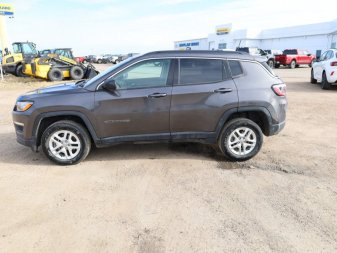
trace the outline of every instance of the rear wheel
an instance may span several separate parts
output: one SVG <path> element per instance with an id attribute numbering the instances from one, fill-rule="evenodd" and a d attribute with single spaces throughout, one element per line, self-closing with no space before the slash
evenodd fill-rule
<path id="1" fill-rule="evenodd" d="M 312 60 L 308 66 L 311 68 L 313 64 L 314 60 L 313 62 Z"/>
<path id="2" fill-rule="evenodd" d="M 59 121 L 49 126 L 44 132 L 41 139 L 42 149 L 47 158 L 56 163 L 62 165 L 70 165 L 78 163 L 85 159 L 89 153 L 91 148 L 91 140 L 88 133 L 85 128 L 81 125 L 72 121 L 62 120 L 64 121 Z"/>
<path id="3" fill-rule="evenodd" d="M 314 72 L 312 68 L 311 70 L 311 76 L 310 81 L 312 84 L 316 84 L 317 83 L 317 79 L 314 78 Z"/>
<path id="4" fill-rule="evenodd" d="M 47 75 L 49 80 L 52 81 L 59 81 L 63 80 L 63 72 L 58 68 L 51 68 L 48 73 L 48 75 Z"/>
<path id="5" fill-rule="evenodd" d="M 274 66 L 275 68 L 279 68 L 280 66 L 281 65 L 276 63 Z"/>
<path id="6" fill-rule="evenodd" d="M 323 72 L 321 84 L 321 88 L 325 90 L 329 90 L 331 88 L 331 84 L 329 83 L 327 79 L 326 74 L 327 73 Z"/>
<path id="7" fill-rule="evenodd" d="M 270 68 L 274 68 L 274 61 L 272 60 L 268 60 L 268 62 L 267 62 Z"/>
<path id="8" fill-rule="evenodd" d="M 292 60 L 290 64 L 287 66 L 292 69 L 296 68 L 296 61 L 294 60 Z"/>
<path id="9" fill-rule="evenodd" d="M 75 80 L 79 80 L 83 78 L 84 76 L 84 71 L 81 67 L 77 66 L 72 66 L 74 67 L 71 67 L 70 71 L 70 75 L 71 79 Z"/>
<path id="10" fill-rule="evenodd" d="M 102 60 L 100 59 L 98 59 L 97 63 L 100 64 L 102 63 Z"/>
<path id="11" fill-rule="evenodd" d="M 244 161 L 249 159 L 253 157 L 258 153 L 261 148 L 263 141 L 263 135 L 261 130 L 259 126 L 254 122 L 248 119 L 244 118 L 238 118 L 230 121 L 226 124 L 221 134 L 218 144 L 220 149 L 224 155 L 228 158 L 233 161 Z"/>

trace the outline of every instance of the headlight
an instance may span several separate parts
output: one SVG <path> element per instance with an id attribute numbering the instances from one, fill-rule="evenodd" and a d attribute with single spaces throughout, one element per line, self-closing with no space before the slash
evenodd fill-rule
<path id="1" fill-rule="evenodd" d="M 31 101 L 20 101 L 16 102 L 16 110 L 19 111 L 23 111 L 21 112 L 28 110 L 33 104 L 33 102 Z"/>

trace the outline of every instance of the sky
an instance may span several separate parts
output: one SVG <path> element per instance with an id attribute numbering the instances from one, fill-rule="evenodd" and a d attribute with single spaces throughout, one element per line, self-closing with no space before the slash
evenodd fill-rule
<path id="1" fill-rule="evenodd" d="M 217 25 L 232 23 L 234 29 L 265 29 L 324 22 L 337 19 L 336 9 L 337 5 L 336 0 L 322 0 L 312 5 L 308 0 L 221 0 L 126 0 L 9 0 L 4 3 L 13 3 L 15 10 L 14 18 L 6 19 L 9 41 L 31 41 L 37 44 L 38 50 L 60 47 L 72 47 L 76 56 L 93 54 L 114 53 L 112 54 L 135 52 L 140 53 L 157 50 L 174 49 L 174 41 L 206 37 L 211 33 L 214 33 Z"/>

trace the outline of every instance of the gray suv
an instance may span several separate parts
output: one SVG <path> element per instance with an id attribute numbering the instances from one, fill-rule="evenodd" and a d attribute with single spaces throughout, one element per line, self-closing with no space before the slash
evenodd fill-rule
<path id="1" fill-rule="evenodd" d="M 160 51 L 147 53 L 127 60 L 110 68 L 90 80 L 56 85 L 29 92 L 19 97 L 13 111 L 13 120 L 18 142 L 31 148 L 37 152 L 40 145 L 44 153 L 50 160 L 62 165 L 75 164 L 85 159 L 92 146 L 103 147 L 123 143 L 166 142 L 198 142 L 213 145 L 229 160 L 242 161 L 252 158 L 258 153 L 262 145 L 263 137 L 277 134 L 285 125 L 287 104 L 286 93 L 286 86 L 281 79 L 274 75 L 272 71 L 263 59 L 240 52 L 218 51 Z"/>

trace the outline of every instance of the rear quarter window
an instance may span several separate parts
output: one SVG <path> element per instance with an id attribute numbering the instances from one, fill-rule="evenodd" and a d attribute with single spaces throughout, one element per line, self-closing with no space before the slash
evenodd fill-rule
<path id="1" fill-rule="evenodd" d="M 245 75 L 250 80 L 257 83 L 264 83 L 265 81 L 269 82 L 271 80 L 275 81 L 273 77 L 274 76 L 271 76 L 272 73 L 264 66 L 259 63 L 255 62 L 244 61 L 240 63 L 242 64 L 242 65 L 245 70 Z"/>
<path id="2" fill-rule="evenodd" d="M 239 61 L 235 60 L 229 60 L 228 62 L 232 76 L 233 77 L 235 77 L 243 74 L 243 70 L 241 65 Z"/>

